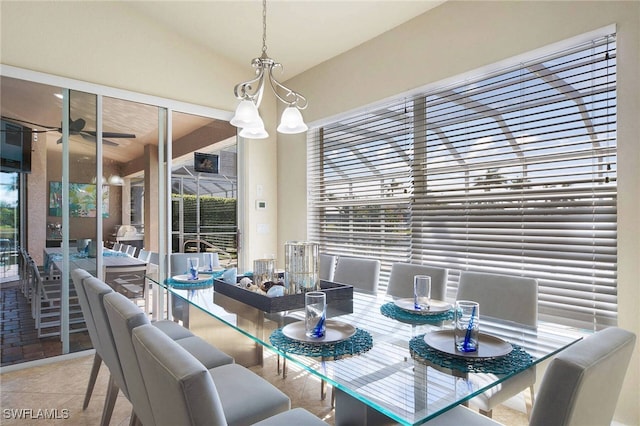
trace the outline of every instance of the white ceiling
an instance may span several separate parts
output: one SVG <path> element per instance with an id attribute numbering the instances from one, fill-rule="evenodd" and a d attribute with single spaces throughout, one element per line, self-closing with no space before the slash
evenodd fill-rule
<path id="1" fill-rule="evenodd" d="M 379 1 L 361 0 L 349 1 L 327 0 L 268 0 L 267 5 L 267 53 L 273 59 L 284 65 L 283 81 L 333 57 L 345 52 L 443 3 L 446 0 L 391 0 Z M 130 1 L 125 4 L 130 10 L 150 19 L 192 41 L 208 48 L 236 63 L 249 67 L 251 59 L 260 56 L 262 47 L 262 1 L 256 0 L 217 1 L 213 0 L 198 1 L 174 0 L 170 1 Z"/>

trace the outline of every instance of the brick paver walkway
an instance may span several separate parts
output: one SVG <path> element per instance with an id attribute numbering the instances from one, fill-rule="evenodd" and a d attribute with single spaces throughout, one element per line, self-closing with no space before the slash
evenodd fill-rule
<path id="1" fill-rule="evenodd" d="M 0 338 L 1 366 L 9 365 L 27 361 L 62 355 L 62 344 L 59 336 L 55 336 L 38 339 L 34 320 L 31 315 L 31 306 L 20 290 L 18 282 L 14 285 L 3 283 L 0 292 Z M 70 333 L 69 343 L 70 351 L 75 352 L 93 348 L 87 331 Z"/>

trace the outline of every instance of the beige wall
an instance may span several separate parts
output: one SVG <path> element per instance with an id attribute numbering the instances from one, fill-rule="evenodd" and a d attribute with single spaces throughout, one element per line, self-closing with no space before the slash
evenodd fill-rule
<path id="1" fill-rule="evenodd" d="M 288 81 L 288 85 L 303 93 L 310 101 L 304 116 L 308 122 L 320 120 L 420 87 L 479 68 L 612 24 L 617 24 L 618 42 L 618 195 L 618 285 L 619 325 L 640 335 L 640 283 L 640 190 L 640 119 L 640 1 L 619 2 L 503 1 L 498 2 L 480 1 L 466 2 L 448 2 L 417 18 Z M 281 206 L 287 205 L 279 211 L 279 242 L 299 237 L 306 225 L 306 190 L 298 184 L 305 179 L 305 168 L 297 167 L 292 169 L 279 168 L 278 187 Z M 640 344 L 637 344 L 616 413 L 616 420 L 628 425 L 640 425 Z M 279 160 L 281 165 L 294 151 L 302 165 L 304 159 L 304 137 L 279 138 Z M 296 151 L 291 149 L 297 143 Z"/>
<path id="2" fill-rule="evenodd" d="M 640 231 L 637 226 L 640 215 L 640 150 L 637 136 L 640 132 L 640 90 L 638 86 L 640 71 L 640 2 L 482 1 L 451 1 L 385 34 L 288 81 L 288 85 L 304 94 L 311 102 L 304 114 L 307 121 L 319 120 L 419 87 L 497 62 L 570 37 L 614 23 L 618 24 L 619 248 L 619 325 L 640 334 L 640 284 Z M 249 74 L 246 67 L 237 67 L 201 48 L 193 46 L 114 3 L 82 2 L 1 2 L 1 63 L 24 68 L 232 111 L 236 103 L 230 89 Z M 241 166 L 244 208 L 241 229 L 245 236 L 246 259 L 278 251 L 280 258 L 285 240 L 306 238 L 306 156 L 304 136 L 279 136 L 276 147 L 275 128 L 268 128 L 272 138 L 262 141 L 239 141 L 245 156 Z M 628 425 L 640 424 L 639 344 L 637 347 L 616 413 L 616 420 Z M 262 109 L 266 122 L 275 122 L 277 114 L 273 102 L 265 100 Z M 256 198 L 267 198 L 270 206 L 267 211 L 255 212 Z M 258 223 L 268 225 L 268 234 L 255 233 Z M 257 185 L 263 185 L 263 197 L 256 196 Z"/>
<path id="3" fill-rule="evenodd" d="M 1 62 L 5 64 L 89 82 L 231 111 L 237 104 L 232 90 L 240 75 L 252 76 L 249 67 L 238 67 L 201 46 L 194 46 L 172 32 L 167 32 L 126 6 L 126 2 L 110 1 L 1 1 L 0 9 Z"/>

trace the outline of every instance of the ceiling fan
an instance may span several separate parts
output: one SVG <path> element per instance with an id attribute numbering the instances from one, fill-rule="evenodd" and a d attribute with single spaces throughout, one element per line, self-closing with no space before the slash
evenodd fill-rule
<path id="1" fill-rule="evenodd" d="M 95 142 L 97 133 L 96 131 L 84 130 L 86 123 L 85 119 L 79 118 L 75 120 L 70 118 L 69 125 L 69 135 L 79 135 L 84 139 L 91 142 Z M 3 116 L 2 119 L 21 123 L 28 124 L 46 129 L 47 130 L 31 130 L 32 133 L 43 133 L 55 131 L 62 134 L 62 127 L 47 126 L 32 122 Z M 102 135 L 104 144 L 114 146 L 119 146 L 119 144 L 107 139 L 122 138 L 131 139 L 136 138 L 136 135 L 131 133 L 111 132 L 104 132 L 103 130 Z M 62 143 L 62 138 L 59 138 L 56 143 Z"/>

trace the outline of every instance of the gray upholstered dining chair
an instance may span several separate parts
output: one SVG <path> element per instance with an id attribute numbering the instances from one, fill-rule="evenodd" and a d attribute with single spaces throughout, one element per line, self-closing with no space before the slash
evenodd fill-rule
<path id="1" fill-rule="evenodd" d="M 337 256 L 333 255 L 325 254 L 320 253 L 319 258 L 319 279 L 332 282 L 334 279 L 335 268 L 336 264 Z"/>
<path id="2" fill-rule="evenodd" d="M 75 288 L 92 345 L 95 351 L 92 367 L 82 408 L 84 411 L 88 406 L 95 384 L 98 373 L 102 363 L 102 349 L 100 341 L 100 337 L 96 329 L 95 324 L 84 287 L 83 280 L 92 277 L 90 273 L 82 269 L 75 269 L 71 271 L 71 277 Z"/>
<path id="3" fill-rule="evenodd" d="M 525 327 L 536 328 L 538 317 L 538 284 L 536 279 L 524 277 L 462 271 L 460 277 L 456 298 L 458 300 L 472 300 L 478 302 L 480 306 L 480 315 L 496 318 L 516 323 Z M 477 406 L 482 414 L 491 417 L 493 408 L 529 388 L 530 392 L 531 404 L 534 404 L 534 386 L 536 378 L 535 367 L 531 367 L 495 386 L 470 401 L 471 405 Z M 527 412 L 531 406 L 527 403 Z"/>
<path id="4" fill-rule="evenodd" d="M 373 294 L 377 293 L 379 279 L 380 265 L 380 260 L 353 257 L 339 256 L 335 269 L 334 277 L 333 281 L 339 283 L 351 285 L 354 287 L 354 290 L 361 291 Z"/>
<path id="5" fill-rule="evenodd" d="M 110 375 L 107 392 L 101 422 L 103 426 L 109 424 L 119 389 L 130 400 L 127 385 L 114 338 L 104 304 L 104 296 L 115 291 L 101 280 L 92 276 L 82 281 L 89 305 L 96 331 L 99 337 L 102 360 L 109 369 Z M 170 339 L 177 341 L 179 345 L 184 345 L 185 349 L 191 352 L 207 365 L 216 366 L 224 362 L 233 362 L 232 358 L 213 347 L 183 327 L 171 321 L 166 320 L 153 322 L 153 326 Z"/>
<path id="6" fill-rule="evenodd" d="M 188 258 L 199 258 L 199 267 L 202 268 L 208 267 L 210 262 L 212 263 L 212 268 L 220 268 L 219 256 L 218 253 L 206 252 L 197 252 L 195 253 L 171 253 L 169 256 L 170 262 L 170 275 L 172 276 L 184 274 L 188 273 Z M 171 314 L 176 322 L 182 321 L 185 326 L 188 327 L 188 315 L 183 314 L 187 311 L 186 302 L 179 298 L 169 294 L 171 306 Z"/>
<path id="7" fill-rule="evenodd" d="M 431 277 L 431 298 L 437 300 L 445 300 L 446 294 L 448 272 L 446 268 L 433 267 L 424 265 L 405 263 L 393 263 L 387 289 L 387 294 L 395 298 L 412 298 L 414 293 L 413 288 L 413 278 L 417 275 L 426 275 Z"/>
<path id="8" fill-rule="evenodd" d="M 113 292 L 104 295 L 103 301 L 109 324 L 114 340 L 127 387 L 129 398 L 134 408 L 134 412 L 143 424 L 155 424 L 152 412 L 144 382 L 141 375 L 132 341 L 132 330 L 142 325 L 151 324 L 146 315 L 136 304 L 120 293 Z M 212 368 L 233 363 L 233 358 L 194 335 L 174 341 L 193 355 L 195 355 L 197 360 L 208 368 Z"/>
<path id="9" fill-rule="evenodd" d="M 106 284 L 97 278 L 90 277 L 83 280 L 83 284 L 85 289 L 87 298 L 93 317 L 97 333 L 100 339 L 101 353 L 102 360 L 108 368 L 110 373 L 108 384 L 107 394 L 104 405 L 100 426 L 106 426 L 109 424 L 119 390 L 122 390 L 128 399 L 128 395 L 124 375 L 121 368 L 116 349 L 103 305 L 103 299 L 104 295 L 115 291 Z"/>
<path id="10" fill-rule="evenodd" d="M 611 424 L 626 372 L 634 349 L 636 338 L 635 334 L 617 327 L 611 327 L 600 331 L 572 345 L 557 355 L 551 362 L 545 372 L 531 415 L 529 426 L 566 426 L 607 425 Z M 457 406 L 425 424 L 431 426 L 456 426 L 460 425 L 481 426 L 494 426 L 498 423 L 463 406 Z"/>
<path id="11" fill-rule="evenodd" d="M 236 364 L 227 365 L 208 370 L 192 356 L 154 328 L 147 325 L 134 328 L 132 338 L 139 366 L 149 397 L 155 425 L 247 425 L 266 420 L 262 425 L 327 425 L 316 417 L 302 409 L 290 410 L 290 401 L 288 397 L 268 382 L 249 370 Z"/>

